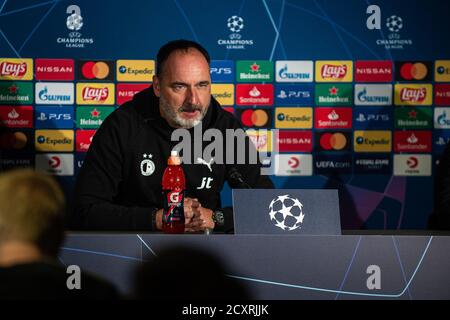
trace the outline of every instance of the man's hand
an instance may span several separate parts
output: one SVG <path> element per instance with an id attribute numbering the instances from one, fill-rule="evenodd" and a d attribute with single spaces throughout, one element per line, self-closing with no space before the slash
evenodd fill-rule
<path id="1" fill-rule="evenodd" d="M 198 232 L 205 231 L 205 229 L 214 229 L 215 224 L 212 219 L 213 211 L 207 208 L 203 208 L 198 200 L 193 198 L 185 197 L 184 202 L 185 228 L 185 232 Z M 162 221 L 163 209 L 159 209 L 156 214 L 156 225 L 158 230 L 162 230 Z"/>
<path id="2" fill-rule="evenodd" d="M 185 232 L 199 232 L 207 230 L 205 229 L 210 229 L 210 230 L 214 229 L 215 225 L 213 219 L 212 220 L 213 211 L 209 209 L 202 207 L 200 203 L 199 207 L 194 210 L 194 215 L 190 222 L 191 223 L 186 224 L 185 228 Z"/>
<path id="3" fill-rule="evenodd" d="M 194 216 L 194 212 L 201 206 L 198 200 L 199 199 L 193 198 L 185 197 L 184 202 L 184 207 L 185 225 L 186 225 L 190 223 Z"/>

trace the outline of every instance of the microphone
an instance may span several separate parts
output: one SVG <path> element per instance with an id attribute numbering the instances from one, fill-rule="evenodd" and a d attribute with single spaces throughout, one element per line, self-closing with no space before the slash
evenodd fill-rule
<path id="1" fill-rule="evenodd" d="M 240 189 L 252 189 L 252 187 L 247 183 L 245 181 L 243 177 L 238 171 L 235 167 L 231 167 L 228 173 L 228 181 L 230 185 L 231 188 Z"/>

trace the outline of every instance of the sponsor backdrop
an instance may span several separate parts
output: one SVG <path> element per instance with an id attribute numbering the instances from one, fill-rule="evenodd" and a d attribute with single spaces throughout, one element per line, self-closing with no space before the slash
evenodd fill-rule
<path id="1" fill-rule="evenodd" d="M 155 68 L 154 60 L 159 47 L 169 40 L 180 38 L 194 39 L 204 45 L 211 54 L 212 93 L 226 109 L 240 119 L 260 151 L 272 152 L 273 157 L 264 161 L 274 175 L 273 180 L 278 188 L 339 188 L 343 228 L 398 229 L 425 228 L 432 209 L 433 180 L 436 164 L 450 136 L 450 44 L 445 41 L 450 25 L 448 3 L 435 1 L 379 1 L 374 6 L 368 1 L 231 0 L 226 2 L 133 0 L 128 2 L 94 1 L 10 1 L 0 0 L 0 170 L 27 165 L 56 176 L 64 187 L 71 205 L 73 185 L 93 136 L 106 117 L 116 108 L 151 83 Z M 232 203 L 230 190 L 226 187 L 223 192 L 225 205 Z M 280 129 L 276 132 L 264 133 L 259 129 Z"/>

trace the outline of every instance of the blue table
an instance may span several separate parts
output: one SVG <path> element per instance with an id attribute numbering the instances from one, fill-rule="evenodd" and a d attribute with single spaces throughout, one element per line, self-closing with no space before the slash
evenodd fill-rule
<path id="1" fill-rule="evenodd" d="M 225 263 L 230 276 L 237 278 L 248 286 L 255 299 L 450 299 L 450 236 L 412 235 L 354 235 L 332 236 L 232 235 L 175 235 L 153 234 L 69 233 L 60 255 L 60 260 L 67 265 L 75 264 L 86 270 L 99 275 L 111 281 L 126 295 L 132 288 L 132 278 L 135 268 L 149 255 L 157 255 L 164 247 L 180 244 L 201 248 L 220 254 Z M 379 266 L 380 289 L 368 289 L 367 280 Z"/>

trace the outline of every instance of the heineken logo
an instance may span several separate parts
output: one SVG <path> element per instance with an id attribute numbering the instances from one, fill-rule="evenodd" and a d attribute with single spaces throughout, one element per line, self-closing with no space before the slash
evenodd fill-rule
<path id="1" fill-rule="evenodd" d="M 78 128 L 87 129 L 95 129 L 99 128 L 107 116 L 114 111 L 114 107 L 78 107 L 76 111 L 77 125 Z"/>
<path id="2" fill-rule="evenodd" d="M 266 81 L 269 82 L 273 80 L 273 65 L 271 61 L 237 61 L 237 73 L 238 77 L 237 81 L 240 82 L 252 82 L 250 81 L 262 82 Z"/>

